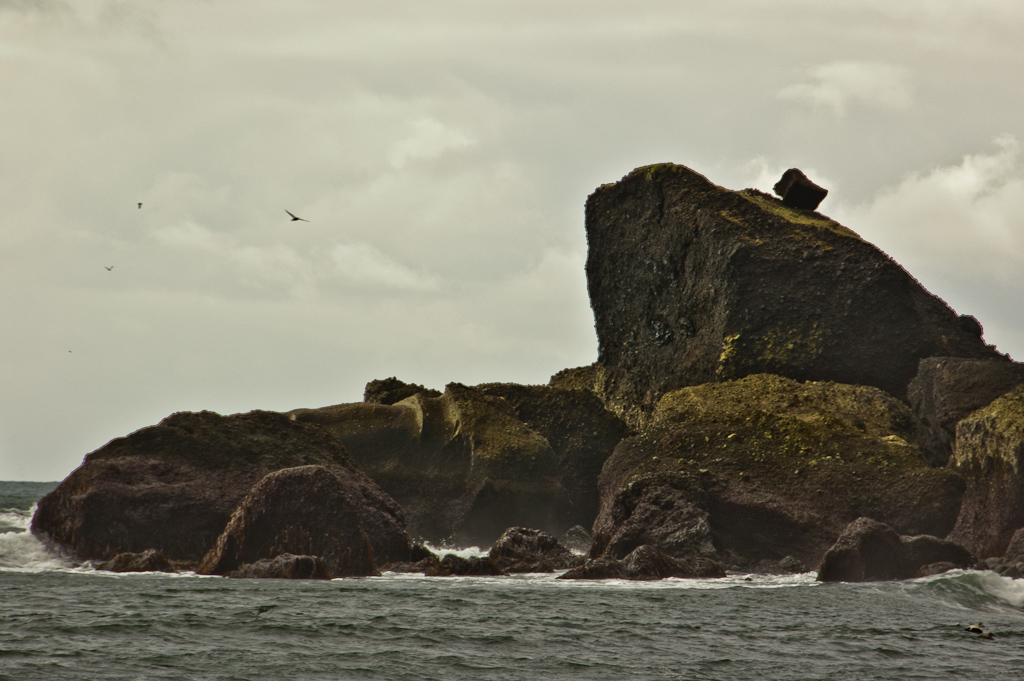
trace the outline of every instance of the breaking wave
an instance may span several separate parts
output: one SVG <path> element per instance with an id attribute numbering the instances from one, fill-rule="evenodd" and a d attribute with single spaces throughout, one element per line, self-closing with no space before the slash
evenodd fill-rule
<path id="1" fill-rule="evenodd" d="M 0 510 L 0 569 L 36 571 L 72 568 L 73 564 L 52 551 L 29 531 L 31 520 L 36 508 L 34 503 L 30 509 L 8 508 Z"/>

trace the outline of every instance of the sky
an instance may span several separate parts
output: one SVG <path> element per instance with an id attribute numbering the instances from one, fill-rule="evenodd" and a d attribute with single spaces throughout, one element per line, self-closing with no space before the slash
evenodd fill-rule
<path id="1" fill-rule="evenodd" d="M 1024 358 L 1024 164 L 1020 149 L 1024 136 L 1024 4 L 1014 0 L 905 0 L 535 1 L 103 0 L 0 0 L 0 480 L 60 480 L 99 446 L 179 411 L 287 410 L 359 401 L 366 381 L 392 376 L 440 389 L 450 381 L 546 383 L 552 373 L 596 360 L 596 339 L 586 290 L 583 210 L 588 193 L 642 165 L 669 161 L 687 165 L 725 188 L 769 190 L 785 169 L 797 166 L 830 192 L 819 209 L 880 247 L 955 310 L 981 320 L 987 341 L 1015 358 Z"/>

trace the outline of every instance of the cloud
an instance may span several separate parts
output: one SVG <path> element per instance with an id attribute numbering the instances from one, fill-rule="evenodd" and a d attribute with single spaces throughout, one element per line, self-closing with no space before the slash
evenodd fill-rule
<path id="1" fill-rule="evenodd" d="M 788 99 L 807 104 L 814 108 L 831 110 L 836 116 L 842 116 L 854 105 L 869 109 L 893 111 L 904 111 L 910 107 L 913 100 L 910 84 L 910 72 L 906 68 L 883 63 L 850 60 L 827 63 L 807 70 L 805 80 L 785 87 L 776 94 L 781 99 Z"/>
<path id="2" fill-rule="evenodd" d="M 386 289 L 410 291 L 429 291 L 438 289 L 440 281 L 437 277 L 423 274 L 395 261 L 370 244 L 364 243 L 346 244 L 342 243 L 334 246 L 330 253 L 334 265 L 333 274 L 344 280 Z"/>
<path id="3" fill-rule="evenodd" d="M 401 169 L 412 159 L 430 159 L 438 156 L 446 151 L 465 147 L 475 144 L 474 140 L 461 130 L 447 126 L 433 119 L 421 119 L 413 122 L 408 126 L 412 129 L 411 134 L 393 145 L 389 154 L 389 161 L 394 168 Z"/>

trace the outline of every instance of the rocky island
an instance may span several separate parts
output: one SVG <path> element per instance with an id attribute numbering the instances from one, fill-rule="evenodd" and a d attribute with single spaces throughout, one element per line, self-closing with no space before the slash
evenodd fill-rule
<path id="1" fill-rule="evenodd" d="M 636 169 L 618 182 L 599 187 L 586 201 L 587 281 L 600 349 L 593 365 L 559 371 L 546 386 L 449 384 L 442 392 L 390 378 L 368 383 L 363 402 L 281 413 L 259 412 L 229 416 L 181 413 L 103 446 L 39 503 L 31 531 L 61 552 L 110 570 L 188 569 L 238 577 L 326 578 L 404 569 L 438 575 L 564 570 L 563 578 L 714 577 L 730 569 L 754 571 L 819 571 L 820 580 L 900 579 L 955 568 L 989 567 L 1019 577 L 1024 556 L 1024 367 L 987 345 L 977 318 L 957 314 L 884 253 L 815 209 L 826 192 L 794 169 L 776 187 L 779 198 L 754 190 L 728 191 L 682 165 L 660 164 Z M 486 558 L 438 557 L 419 543 L 493 546 Z"/>

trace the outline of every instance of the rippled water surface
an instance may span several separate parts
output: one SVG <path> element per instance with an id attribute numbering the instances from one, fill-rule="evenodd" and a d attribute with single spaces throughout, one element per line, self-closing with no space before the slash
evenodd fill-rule
<path id="1" fill-rule="evenodd" d="M 0 679 L 759 679 L 900 679 L 1021 678 L 1024 667 L 1024 584 L 989 573 L 960 573 L 909 582 L 859 585 L 815 584 L 812 574 L 784 578 L 734 575 L 724 580 L 667 580 L 655 583 L 563 582 L 541 575 L 500 578 L 430 578 L 400 575 L 321 582 L 250 580 L 155 574 L 115 575 L 72 566 L 45 552 L 27 533 L 27 509 L 2 511 L 9 530 L 0 535 Z M 963 628 L 980 621 L 996 638 L 982 639 Z"/>

